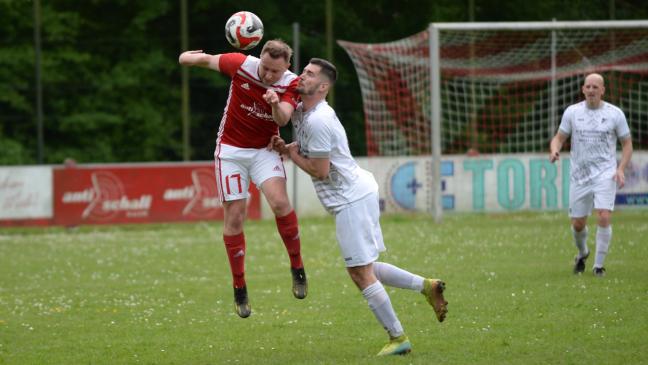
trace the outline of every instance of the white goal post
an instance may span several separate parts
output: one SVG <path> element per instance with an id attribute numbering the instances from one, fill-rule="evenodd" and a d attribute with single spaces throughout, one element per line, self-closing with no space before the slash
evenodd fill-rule
<path id="1" fill-rule="evenodd" d="M 397 41 L 377 44 L 366 44 L 338 41 L 352 59 L 360 81 L 366 122 L 368 156 L 397 156 L 432 155 L 431 195 L 427 209 L 438 222 L 442 216 L 440 166 L 443 154 L 509 153 L 546 152 L 550 138 L 556 131 L 563 109 L 583 98 L 580 90 L 585 74 L 592 72 L 602 73 L 606 80 L 606 99 L 619 106 L 626 112 L 636 149 L 648 149 L 648 128 L 645 122 L 648 118 L 648 21 L 552 21 L 546 22 L 454 23 L 432 23 L 425 31 Z"/>

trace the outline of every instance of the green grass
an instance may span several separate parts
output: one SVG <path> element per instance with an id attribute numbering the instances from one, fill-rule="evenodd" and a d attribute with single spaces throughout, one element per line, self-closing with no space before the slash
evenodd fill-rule
<path id="1" fill-rule="evenodd" d="M 648 214 L 644 211 L 619 211 L 614 214 L 613 244 L 606 263 L 608 276 L 597 279 L 590 273 L 593 255 L 583 276 L 570 273 L 574 249 L 565 213 L 447 215 L 443 224 L 435 225 L 425 216 L 384 216 L 382 224 L 388 250 L 380 259 L 424 276 L 441 277 L 447 282 L 448 319 L 440 325 L 422 296 L 416 292 L 388 288 L 395 309 L 414 346 L 410 356 L 381 359 L 373 357 L 388 339 L 346 273 L 337 248 L 332 218 L 301 220 L 303 254 L 310 283 L 308 296 L 303 302 L 292 298 L 287 256 L 272 221 L 247 222 L 247 281 L 253 313 L 249 319 L 240 319 L 233 312 L 231 281 L 219 223 L 85 227 L 70 232 L 63 229 L 3 229 L 0 233 L 0 364 L 437 364 L 648 364 Z M 593 249 L 595 226 L 591 219 L 589 246 Z"/>

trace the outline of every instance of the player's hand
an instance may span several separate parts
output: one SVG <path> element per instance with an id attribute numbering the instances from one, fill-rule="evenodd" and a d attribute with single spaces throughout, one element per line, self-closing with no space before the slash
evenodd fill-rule
<path id="1" fill-rule="evenodd" d="M 615 174 L 613 178 L 616 182 L 619 189 L 623 188 L 625 184 L 625 175 L 623 170 L 619 169 L 617 169 Z"/>
<path id="2" fill-rule="evenodd" d="M 275 91 L 270 89 L 269 88 L 263 96 L 263 98 L 268 104 L 273 105 L 277 105 L 279 102 L 279 97 Z"/>
<path id="3" fill-rule="evenodd" d="M 551 163 L 553 163 L 558 160 L 559 160 L 559 151 L 551 151 L 549 159 Z"/>
<path id="4" fill-rule="evenodd" d="M 180 54 L 179 59 L 179 63 L 182 64 L 189 64 L 193 61 L 191 59 L 193 54 L 202 54 L 204 50 L 189 50 L 191 51 L 186 51 Z"/>
<path id="5" fill-rule="evenodd" d="M 280 153 L 281 154 L 287 154 L 288 150 L 287 152 L 285 141 L 279 136 L 277 135 L 273 135 L 267 147 L 268 150 L 274 150 Z"/>
<path id="6" fill-rule="evenodd" d="M 293 154 L 299 154 L 299 146 L 297 142 L 293 142 L 285 146 L 287 153 L 288 156 L 290 156 Z"/>

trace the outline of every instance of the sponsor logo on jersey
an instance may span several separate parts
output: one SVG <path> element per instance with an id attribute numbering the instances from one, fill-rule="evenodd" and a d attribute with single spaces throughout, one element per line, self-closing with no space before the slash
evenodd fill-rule
<path id="1" fill-rule="evenodd" d="M 246 90 L 250 90 L 250 87 L 248 83 L 246 82 L 242 84 L 241 83 L 241 88 L 245 89 Z"/>
<path id="2" fill-rule="evenodd" d="M 267 113 L 263 108 L 255 103 L 251 106 L 243 104 L 240 104 L 240 108 L 246 111 L 248 116 L 252 116 L 261 119 L 263 119 L 271 121 L 273 120 L 272 115 Z"/>

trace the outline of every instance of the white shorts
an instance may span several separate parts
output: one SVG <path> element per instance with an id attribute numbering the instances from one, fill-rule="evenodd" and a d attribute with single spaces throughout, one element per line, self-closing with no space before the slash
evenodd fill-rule
<path id="1" fill-rule="evenodd" d="M 223 144 L 218 144 L 214 153 L 215 161 L 215 171 L 219 194 L 221 202 L 230 201 L 248 198 L 248 194 L 250 179 L 257 187 L 261 187 L 262 183 L 268 179 L 274 177 L 286 178 L 285 170 L 280 155 L 274 151 L 270 151 L 265 148 L 258 149 L 254 148 L 241 148 Z"/>
<path id="2" fill-rule="evenodd" d="M 579 218 L 589 216 L 593 208 L 597 209 L 614 211 L 616 192 L 616 182 L 612 179 L 605 179 L 585 184 L 570 184 L 569 199 L 569 216 L 573 218 Z"/>
<path id="3" fill-rule="evenodd" d="M 342 256 L 347 267 L 364 266 L 377 260 L 380 252 L 386 251 L 383 239 L 379 219 L 380 212 L 377 193 L 372 193 L 366 197 L 350 204 L 335 215 L 336 225 L 336 235 Z"/>

